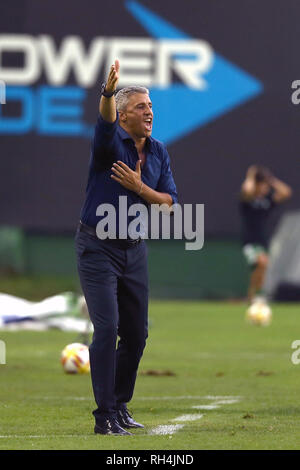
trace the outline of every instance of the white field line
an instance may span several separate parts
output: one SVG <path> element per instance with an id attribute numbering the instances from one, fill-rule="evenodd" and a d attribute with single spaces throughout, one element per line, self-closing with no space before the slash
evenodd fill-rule
<path id="1" fill-rule="evenodd" d="M 220 405 L 225 405 L 232 404 L 236 403 L 240 401 L 240 398 L 234 398 L 236 399 L 230 398 L 232 399 L 217 400 L 213 403 L 210 405 L 195 405 L 191 407 L 194 409 L 205 410 L 209 410 L 216 409 L 220 407 Z"/>
<path id="2" fill-rule="evenodd" d="M 241 397 L 226 397 L 222 396 L 222 397 L 207 396 L 206 398 L 215 401 L 210 405 L 196 405 L 191 407 L 194 409 L 203 409 L 210 410 L 219 408 L 222 405 L 226 405 L 236 403 L 240 401 Z M 177 430 L 182 429 L 185 425 L 160 425 L 151 430 L 149 434 L 162 435 L 174 434 Z M 192 413 L 194 414 L 187 414 L 179 416 L 171 420 L 173 422 L 189 422 L 199 420 L 204 416 L 201 414 Z"/>
<path id="3" fill-rule="evenodd" d="M 184 424 L 177 424 L 173 425 L 160 425 L 154 428 L 151 429 L 149 433 L 151 435 L 171 435 L 173 434 L 184 427 Z M 185 414 L 187 415 L 182 415 L 177 417 L 177 418 L 172 419 L 173 422 L 182 422 L 193 421 L 201 419 L 204 416 L 201 414 Z"/>
<path id="4" fill-rule="evenodd" d="M 238 402 L 241 400 L 238 398 L 233 398 L 235 399 L 231 398 L 233 399 L 218 400 L 213 403 L 216 405 L 222 405 L 233 404 Z"/>
<path id="5" fill-rule="evenodd" d="M 202 397 L 211 400 L 228 400 L 232 399 L 236 400 L 240 400 L 244 397 L 240 396 L 221 396 L 206 395 L 206 396 Z"/>
<path id="6" fill-rule="evenodd" d="M 183 428 L 185 426 L 182 424 L 176 424 L 174 425 L 160 425 L 150 431 L 149 434 L 154 435 L 171 435 L 178 431 L 178 430 Z"/>
<path id="7" fill-rule="evenodd" d="M 64 396 L 65 397 L 49 396 L 35 397 L 36 400 L 46 400 L 44 401 L 53 400 L 60 400 L 73 401 L 71 400 L 78 401 L 92 401 L 93 399 L 92 395 L 88 397 Z"/>
<path id="8" fill-rule="evenodd" d="M 210 395 L 202 396 L 182 395 L 184 396 L 159 396 L 139 397 L 135 397 L 134 400 L 142 400 L 140 401 L 150 400 L 197 400 L 201 399 L 217 401 L 218 400 L 240 400 L 244 397 L 238 396 L 214 396 Z"/>
<path id="9" fill-rule="evenodd" d="M 176 418 L 172 419 L 172 421 L 177 422 L 188 422 L 198 420 L 202 418 L 204 416 L 201 414 L 184 414 L 186 415 L 182 415 Z"/>
<path id="10" fill-rule="evenodd" d="M 219 408 L 221 406 L 214 404 L 210 405 L 198 405 L 192 406 L 193 409 L 204 410 L 211 410 Z"/>

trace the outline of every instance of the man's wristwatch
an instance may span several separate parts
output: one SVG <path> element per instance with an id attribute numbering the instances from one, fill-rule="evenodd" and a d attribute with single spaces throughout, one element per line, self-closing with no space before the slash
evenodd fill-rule
<path id="1" fill-rule="evenodd" d="M 105 81 L 101 86 L 100 96 L 101 95 L 102 97 L 102 95 L 107 98 L 111 98 L 112 96 L 116 94 L 116 90 L 112 92 L 107 92 L 105 91 L 106 85 Z"/>

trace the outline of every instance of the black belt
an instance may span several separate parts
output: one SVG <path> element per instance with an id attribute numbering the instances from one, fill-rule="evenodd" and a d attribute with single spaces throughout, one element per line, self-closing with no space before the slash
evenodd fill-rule
<path id="1" fill-rule="evenodd" d="M 126 248 L 138 245 L 142 240 L 141 238 L 135 239 L 109 239 L 109 238 L 102 240 L 97 236 L 96 229 L 83 223 L 80 220 L 79 224 L 79 228 L 78 226 L 79 231 L 83 232 L 88 234 L 94 238 L 101 241 L 113 243 L 123 248 Z"/>

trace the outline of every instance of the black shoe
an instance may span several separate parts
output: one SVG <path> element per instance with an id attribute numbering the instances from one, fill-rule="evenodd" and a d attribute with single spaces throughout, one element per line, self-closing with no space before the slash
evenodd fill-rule
<path id="1" fill-rule="evenodd" d="M 94 431 L 96 434 L 113 435 L 132 435 L 121 427 L 117 419 L 113 417 L 109 417 L 111 418 L 106 418 L 100 421 L 96 424 L 95 423 Z"/>
<path id="2" fill-rule="evenodd" d="M 145 427 L 141 424 L 136 422 L 132 417 L 126 408 L 122 409 L 117 410 L 117 419 L 119 423 L 122 428 L 143 428 Z"/>

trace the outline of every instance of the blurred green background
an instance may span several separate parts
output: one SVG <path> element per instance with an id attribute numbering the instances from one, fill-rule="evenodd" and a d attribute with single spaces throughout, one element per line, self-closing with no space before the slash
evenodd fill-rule
<path id="1" fill-rule="evenodd" d="M 205 241 L 202 249 L 198 251 L 185 251 L 184 241 L 170 240 L 148 240 L 150 289 L 150 298 L 165 299 L 236 299 L 245 297 L 248 279 L 248 273 L 239 242 L 234 240 L 217 240 L 211 239 Z M 34 233 L 25 232 L 18 228 L 12 227 L 0 227 L 0 291 L 32 299 L 37 299 L 66 290 L 80 291 L 76 267 L 76 262 L 73 236 L 69 234 L 65 235 Z"/>

